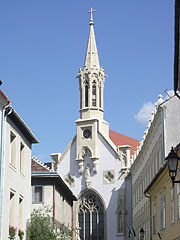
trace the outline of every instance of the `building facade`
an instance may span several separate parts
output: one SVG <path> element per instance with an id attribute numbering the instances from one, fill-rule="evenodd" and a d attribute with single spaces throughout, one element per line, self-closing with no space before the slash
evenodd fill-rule
<path id="1" fill-rule="evenodd" d="M 52 159 L 53 167 L 68 185 L 78 200 L 74 208 L 74 226 L 79 229 L 79 238 L 75 239 L 88 240 L 126 239 L 127 230 L 126 221 L 126 216 L 127 212 L 125 200 L 125 185 L 124 180 L 127 170 L 130 166 L 130 156 L 136 148 L 139 142 L 136 140 L 113 131 L 109 129 L 109 123 L 104 120 L 104 90 L 105 76 L 104 69 L 100 66 L 94 31 L 94 24 L 92 15 L 94 10 L 91 9 L 90 27 L 89 37 L 87 47 L 84 65 L 83 69 L 80 68 L 78 73 L 80 94 L 80 117 L 76 122 L 76 135 L 66 149 L 64 153 L 60 154 L 52 154 Z"/>
<path id="2" fill-rule="evenodd" d="M 26 228 L 26 223 L 30 216 L 31 205 L 29 200 L 31 196 L 31 151 L 33 143 L 38 143 L 37 139 L 12 107 L 8 104 L 5 110 L 1 119 L 1 131 L 2 129 L 1 136 L 1 202 L 2 206 L 1 211 L 1 240 L 8 239 L 9 235 L 9 226 L 14 226 L 17 230 L 17 234 L 19 229 L 25 232 Z"/>
<path id="3" fill-rule="evenodd" d="M 145 231 L 145 239 L 151 239 L 150 222 L 150 202 L 148 198 L 144 196 L 144 191 L 150 183 L 161 167 L 164 163 L 164 159 L 168 154 L 172 146 L 176 146 L 180 141 L 180 104 L 179 100 L 175 95 L 167 100 L 163 101 L 161 94 L 156 104 L 156 107 L 148 124 L 141 143 L 140 144 L 131 160 L 132 164 L 130 171 L 132 178 L 132 199 L 133 221 L 133 226 L 137 236 L 142 226 Z"/>
<path id="4" fill-rule="evenodd" d="M 145 194 L 147 194 L 149 198 L 150 202 L 150 213 L 151 227 L 150 232 L 153 240 L 159 239 L 180 240 L 180 183 L 175 184 L 173 188 L 172 182 L 170 178 L 168 169 L 167 162 L 164 163 L 145 190 Z M 180 179 L 180 168 L 178 168 L 178 179 Z"/>
<path id="5" fill-rule="evenodd" d="M 68 232 L 71 232 L 73 227 L 73 202 L 77 200 L 75 196 L 58 174 L 50 169 L 44 164 L 37 160 L 36 158 L 32 158 L 32 171 L 31 175 L 32 179 L 32 210 L 46 207 L 51 210 L 49 214 L 50 214 L 53 219 L 53 222 L 55 226 Z"/>

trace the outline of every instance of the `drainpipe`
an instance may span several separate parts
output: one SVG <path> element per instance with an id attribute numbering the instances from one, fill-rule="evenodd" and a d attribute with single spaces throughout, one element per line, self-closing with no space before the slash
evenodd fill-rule
<path id="1" fill-rule="evenodd" d="M 11 113 L 12 111 L 11 103 L 7 104 L 2 110 L 1 119 L 1 129 L 0 144 L 1 142 L 0 149 L 0 239 L 2 239 L 2 226 L 3 220 L 2 222 L 3 217 L 3 213 L 2 208 L 3 208 L 4 192 L 3 186 L 4 184 L 4 170 L 5 172 L 4 163 L 4 139 L 5 121 L 5 117 Z M 6 112 L 7 109 L 11 111 Z"/>
<path id="2" fill-rule="evenodd" d="M 55 179 L 53 182 L 53 224 L 55 228 Z"/>
<path id="3" fill-rule="evenodd" d="M 151 196 L 149 194 L 145 193 L 144 192 L 145 197 L 149 198 L 150 208 L 150 240 L 152 240 L 152 217 L 151 204 Z"/>
<path id="4" fill-rule="evenodd" d="M 72 201 L 72 228 L 71 226 L 72 232 L 72 240 L 74 239 L 74 215 L 73 211 L 74 213 L 73 203 Z"/>

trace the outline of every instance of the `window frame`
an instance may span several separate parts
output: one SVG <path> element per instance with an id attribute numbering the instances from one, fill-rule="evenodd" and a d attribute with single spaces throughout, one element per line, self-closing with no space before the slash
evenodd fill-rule
<path id="1" fill-rule="evenodd" d="M 33 186 L 32 187 L 32 204 L 43 204 L 44 202 L 44 186 L 42 185 L 35 185 Z M 42 196 L 41 197 L 42 200 L 41 201 L 37 201 L 35 195 L 35 190 L 36 188 L 40 188 L 41 186 L 42 191 L 41 192 Z"/>

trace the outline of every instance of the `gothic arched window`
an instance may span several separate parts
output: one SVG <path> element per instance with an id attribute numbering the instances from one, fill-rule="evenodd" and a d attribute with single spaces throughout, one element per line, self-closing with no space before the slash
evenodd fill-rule
<path id="1" fill-rule="evenodd" d="M 92 106 L 96 106 L 96 83 L 97 82 L 93 81 L 92 90 Z"/>
<path id="2" fill-rule="evenodd" d="M 102 107 L 101 104 L 102 106 L 101 99 L 101 85 L 99 88 L 99 105 L 100 109 Z"/>
<path id="3" fill-rule="evenodd" d="M 104 240 L 104 208 L 102 202 L 96 194 L 92 192 L 89 192 L 84 195 L 83 196 L 80 201 L 78 217 L 79 222 L 80 234 L 80 239 L 83 240 Z"/>
<path id="4" fill-rule="evenodd" d="M 85 85 L 85 107 L 88 107 L 88 82 L 86 80 Z"/>

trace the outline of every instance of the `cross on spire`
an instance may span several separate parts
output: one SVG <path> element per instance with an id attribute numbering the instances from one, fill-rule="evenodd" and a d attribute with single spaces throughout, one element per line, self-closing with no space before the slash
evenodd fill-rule
<path id="1" fill-rule="evenodd" d="M 91 14 L 90 23 L 93 23 L 93 12 L 94 12 L 96 11 L 91 8 L 91 10 L 87 12 Z"/>

